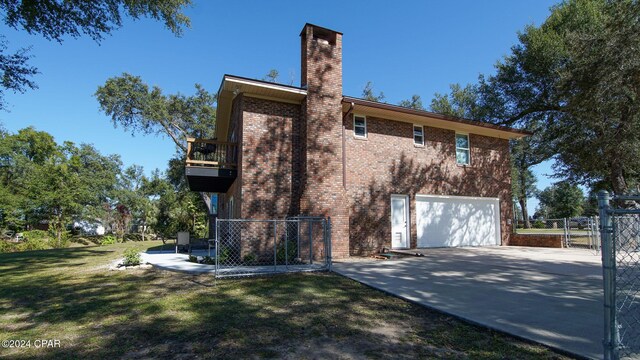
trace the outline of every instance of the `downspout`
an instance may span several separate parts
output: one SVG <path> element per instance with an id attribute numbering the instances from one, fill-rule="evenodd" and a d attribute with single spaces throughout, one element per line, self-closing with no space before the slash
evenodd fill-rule
<path id="1" fill-rule="evenodd" d="M 344 121 L 352 112 L 355 106 L 355 105 L 352 101 L 348 110 L 345 114 L 342 119 L 343 120 L 342 129 L 342 172 L 343 188 L 346 189 L 346 149 L 345 128 Z"/>

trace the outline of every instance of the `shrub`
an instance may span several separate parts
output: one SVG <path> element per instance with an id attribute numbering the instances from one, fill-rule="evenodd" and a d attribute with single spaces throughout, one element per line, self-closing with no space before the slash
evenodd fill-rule
<path id="1" fill-rule="evenodd" d="M 13 252 L 17 250 L 15 245 L 17 244 L 11 242 L 0 239 L 0 253 L 2 253 Z"/>
<path id="2" fill-rule="evenodd" d="M 195 256 L 189 255 L 189 259 L 188 260 L 189 262 L 198 263 L 197 257 Z"/>
<path id="3" fill-rule="evenodd" d="M 540 220 L 536 220 L 532 225 L 533 228 L 539 229 L 543 229 L 545 228 L 545 224 L 544 222 Z"/>
<path id="4" fill-rule="evenodd" d="M 128 266 L 132 266 L 139 265 L 141 262 L 141 258 L 138 250 L 133 248 L 131 248 L 124 251 L 124 258 L 123 265 Z"/>
<path id="5" fill-rule="evenodd" d="M 257 259 L 256 255 L 252 253 L 247 253 L 243 258 L 243 262 L 246 264 L 253 264 L 255 263 Z"/>
<path id="6" fill-rule="evenodd" d="M 276 258 L 278 263 L 282 263 L 287 262 L 292 260 L 296 257 L 297 253 L 297 245 L 296 241 L 292 240 L 288 240 L 286 244 L 286 250 L 284 243 L 279 244 L 277 249 Z"/>
<path id="7" fill-rule="evenodd" d="M 45 231 L 39 230 L 33 230 L 29 231 L 23 231 L 23 240 L 16 246 L 16 250 L 20 251 L 43 250 L 51 247 L 55 247 L 56 243 L 55 238 L 50 238 L 49 234 Z"/>
<path id="8" fill-rule="evenodd" d="M 221 247 L 221 248 L 218 254 L 219 263 L 224 263 L 228 260 L 229 260 L 230 253 L 230 249 L 226 247 Z"/>
<path id="9" fill-rule="evenodd" d="M 215 263 L 215 258 L 209 256 L 205 256 L 202 261 L 203 264 L 214 265 Z"/>
<path id="10" fill-rule="evenodd" d="M 100 240 L 100 244 L 104 246 L 105 245 L 111 245 L 116 243 L 116 238 L 112 235 L 107 235 L 101 238 L 103 239 Z"/>
<path id="11" fill-rule="evenodd" d="M 125 234 L 123 238 L 126 241 L 142 241 L 142 235 L 137 233 L 127 233 L 129 234 Z"/>

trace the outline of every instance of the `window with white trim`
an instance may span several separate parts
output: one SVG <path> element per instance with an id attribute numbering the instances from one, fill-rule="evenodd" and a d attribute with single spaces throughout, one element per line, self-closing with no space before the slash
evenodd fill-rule
<path id="1" fill-rule="evenodd" d="M 366 116 L 356 115 L 354 115 L 353 120 L 354 118 L 354 136 L 357 137 L 362 138 L 366 138 L 367 136 Z"/>
<path id="2" fill-rule="evenodd" d="M 423 146 L 424 144 L 424 127 L 421 125 L 413 125 L 413 133 L 414 145 Z"/>
<path id="3" fill-rule="evenodd" d="M 469 136 L 466 134 L 455 134 L 456 152 L 456 158 L 457 164 L 462 165 L 470 165 L 470 153 Z"/>

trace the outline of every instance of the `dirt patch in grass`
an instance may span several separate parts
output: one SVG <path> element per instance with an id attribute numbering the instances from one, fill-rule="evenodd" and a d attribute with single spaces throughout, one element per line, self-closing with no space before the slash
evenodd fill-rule
<path id="1" fill-rule="evenodd" d="M 389 358 L 560 359 L 564 357 L 548 349 L 462 322 L 447 316 L 384 294 L 342 277 L 327 273 L 284 275 L 261 278 L 216 281 L 208 276 L 192 276 L 155 270 L 107 271 L 104 265 L 121 256 L 127 247 L 158 246 L 153 242 L 107 246 L 0 255 L 0 339 L 60 339 L 61 348 L 0 349 L 0 357 L 19 359 L 38 358 L 267 358 L 303 359 L 332 358 L 354 359 L 363 358 Z"/>

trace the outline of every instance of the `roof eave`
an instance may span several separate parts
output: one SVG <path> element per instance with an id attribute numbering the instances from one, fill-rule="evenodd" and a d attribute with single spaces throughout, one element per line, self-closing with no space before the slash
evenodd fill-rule
<path id="1" fill-rule="evenodd" d="M 343 96 L 343 103 L 357 105 L 353 112 L 368 112 L 393 120 L 422 123 L 426 125 L 440 128 L 465 131 L 493 137 L 512 139 L 516 139 L 531 135 L 531 132 L 498 125 L 444 115 L 426 111 L 413 109 L 389 104 L 376 102 L 348 96 Z"/>

